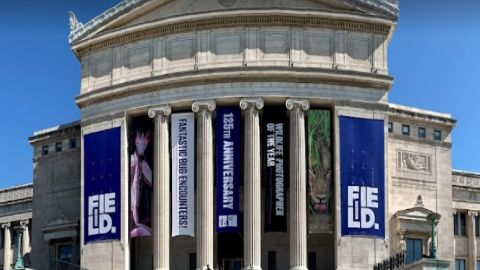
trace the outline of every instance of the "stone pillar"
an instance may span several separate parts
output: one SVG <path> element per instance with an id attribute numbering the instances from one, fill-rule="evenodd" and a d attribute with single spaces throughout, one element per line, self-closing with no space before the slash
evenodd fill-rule
<path id="1" fill-rule="evenodd" d="M 213 269 L 214 235 L 214 218 L 213 214 L 214 204 L 214 175 L 213 170 L 214 166 L 212 117 L 212 112 L 216 109 L 216 104 L 214 100 L 193 101 L 192 107 L 192 111 L 196 113 L 197 122 L 196 126 L 197 148 L 196 152 L 197 174 L 197 216 L 197 270 Z"/>
<path id="2" fill-rule="evenodd" d="M 304 111 L 308 110 L 310 106 L 309 101 L 304 99 L 287 99 L 286 106 L 290 113 L 290 194 L 289 199 L 290 205 L 289 209 L 290 216 L 289 220 L 290 226 L 290 270 L 307 270 L 307 234 L 306 183 L 306 154 L 305 131 L 305 116 Z"/>
<path id="3" fill-rule="evenodd" d="M 469 270 L 477 270 L 476 265 L 477 258 L 476 257 L 477 252 L 476 231 L 475 233 L 476 220 L 477 212 L 475 211 L 468 211 L 467 222 L 468 247 L 468 261 L 467 265 Z"/>
<path id="4" fill-rule="evenodd" d="M 4 270 L 8 270 L 11 269 L 12 260 L 11 247 L 11 242 L 10 223 L 5 223 L 1 225 L 1 228 L 4 229 L 4 258 L 3 263 L 4 261 L 3 268 Z"/>
<path id="5" fill-rule="evenodd" d="M 25 220 L 20 221 L 20 225 L 23 229 L 23 240 L 22 242 L 23 246 L 22 251 L 23 249 L 23 258 L 26 265 L 29 265 L 29 260 L 28 256 L 30 252 L 30 235 L 28 224 L 29 224 L 29 220 L 27 219 Z"/>
<path id="6" fill-rule="evenodd" d="M 153 211 L 153 269 L 158 270 L 166 270 L 170 269 L 170 159 L 169 132 L 168 117 L 171 113 L 171 108 L 168 104 L 152 108 L 148 112 L 149 117 L 154 119 L 155 132 L 154 133 L 154 173 L 153 188 L 154 186 Z"/>
<path id="7" fill-rule="evenodd" d="M 241 109 L 245 111 L 244 116 L 244 208 L 244 265 L 245 269 L 261 269 L 261 177 L 260 142 L 260 135 L 259 112 L 264 106 L 264 102 L 262 98 L 243 98 L 240 102 Z"/>

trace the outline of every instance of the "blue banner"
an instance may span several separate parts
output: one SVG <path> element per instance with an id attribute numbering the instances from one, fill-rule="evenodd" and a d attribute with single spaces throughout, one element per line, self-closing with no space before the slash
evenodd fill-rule
<path id="1" fill-rule="evenodd" d="M 120 180 L 121 136 L 120 127 L 111 129 L 86 135 L 84 137 L 84 231 L 84 240 L 85 244 L 93 241 L 104 240 L 120 240 L 120 209 Z"/>
<path id="2" fill-rule="evenodd" d="M 240 113 L 240 109 L 236 107 L 223 107 L 217 109 L 215 133 L 216 165 L 216 187 L 217 209 L 216 222 L 217 220 L 217 232 L 237 232 L 239 229 L 239 196 L 240 174 L 240 126 L 241 120 Z"/>
<path id="3" fill-rule="evenodd" d="M 384 168 L 385 164 L 384 159 L 384 120 L 372 120 L 341 116 L 340 119 L 340 152 L 341 174 L 341 202 L 342 236 L 353 235 L 370 236 L 384 238 L 385 234 L 384 177 Z"/>

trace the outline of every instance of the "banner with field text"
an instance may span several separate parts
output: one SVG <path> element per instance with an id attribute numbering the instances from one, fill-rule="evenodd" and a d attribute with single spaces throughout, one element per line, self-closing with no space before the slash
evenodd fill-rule
<path id="1" fill-rule="evenodd" d="M 358 118 L 344 116 L 340 116 L 340 149 L 341 205 L 341 232 L 342 236 L 353 235 L 370 236 L 384 238 L 385 233 L 384 181 L 385 183 L 384 170 L 385 159 L 384 152 L 384 121 Z"/>
<path id="2" fill-rule="evenodd" d="M 333 208 L 334 196 L 332 170 L 331 121 L 331 115 L 329 110 L 316 110 L 315 109 L 307 111 L 307 146 L 308 170 L 307 174 L 308 188 L 308 211 L 309 233 L 333 233 Z"/>
<path id="3" fill-rule="evenodd" d="M 193 113 L 179 113 L 172 114 L 171 121 L 172 173 L 172 236 L 177 236 L 181 235 L 194 236 L 194 184 L 194 178 L 195 174 L 194 169 L 195 163 L 194 159 L 195 155 L 194 151 L 195 145 L 194 127 L 195 121 Z"/>
<path id="4" fill-rule="evenodd" d="M 216 171 L 216 191 L 217 205 L 216 222 L 217 224 L 216 229 L 218 233 L 229 232 L 239 232 L 239 204 L 240 168 L 240 163 L 241 147 L 240 143 L 241 115 L 240 108 L 236 107 L 222 107 L 217 109 L 216 113 L 215 128 Z"/>
<path id="5" fill-rule="evenodd" d="M 264 108 L 263 115 L 262 130 L 263 162 L 265 185 L 265 232 L 287 232 L 287 197 L 289 173 L 288 142 L 287 135 L 288 129 L 286 109 L 283 107 Z"/>
<path id="6" fill-rule="evenodd" d="M 84 226 L 84 243 L 86 244 L 93 241 L 120 240 L 121 224 L 120 216 L 121 214 L 121 194 L 120 190 L 121 156 L 121 130 L 119 127 L 84 135 L 84 142 L 84 215 L 85 219 Z"/>
<path id="7" fill-rule="evenodd" d="M 153 178 L 153 120 L 146 115 L 133 118 L 129 127 L 129 142 L 130 171 L 129 175 L 130 179 L 129 183 L 130 195 L 130 238 L 144 237 L 152 235 L 151 222 L 152 218 L 153 186 L 152 188 Z"/>

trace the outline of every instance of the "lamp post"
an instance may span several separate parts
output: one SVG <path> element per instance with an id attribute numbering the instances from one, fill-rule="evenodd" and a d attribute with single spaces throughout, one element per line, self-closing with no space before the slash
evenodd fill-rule
<path id="1" fill-rule="evenodd" d="M 432 239 L 430 245 L 430 258 L 435 259 L 437 258 L 436 238 L 436 227 L 438 224 L 439 215 L 435 213 L 436 214 L 432 214 L 428 215 L 427 219 L 431 221 L 431 235 Z"/>
<path id="2" fill-rule="evenodd" d="M 16 262 L 14 268 L 15 270 L 20 269 L 25 269 L 24 263 L 23 261 L 22 242 L 23 232 L 23 228 L 20 226 L 18 226 L 14 228 L 17 233 L 17 237 L 16 241 L 17 247 L 17 253 Z"/>

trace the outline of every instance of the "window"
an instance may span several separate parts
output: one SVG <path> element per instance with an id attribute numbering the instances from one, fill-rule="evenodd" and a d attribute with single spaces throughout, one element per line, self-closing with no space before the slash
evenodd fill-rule
<path id="1" fill-rule="evenodd" d="M 460 218 L 460 235 L 462 236 L 466 236 L 466 214 L 467 213 L 463 212 L 462 213 L 461 212 L 459 216 Z"/>
<path id="2" fill-rule="evenodd" d="M 62 151 L 62 146 L 63 148 L 62 142 L 58 142 L 55 144 L 55 148 L 57 153 Z"/>
<path id="3" fill-rule="evenodd" d="M 405 135 L 410 135 L 410 126 L 408 125 L 403 124 L 402 127 L 402 134 Z"/>
<path id="4" fill-rule="evenodd" d="M 70 244 L 66 245 L 59 245 L 57 248 L 57 259 L 59 263 L 59 266 L 64 266 L 60 268 L 62 268 L 68 265 L 68 263 L 74 263 L 73 258 L 73 246 Z"/>
<path id="5" fill-rule="evenodd" d="M 477 260 L 476 263 L 476 267 L 477 265 L 476 269 L 480 269 L 479 266 L 480 268 L 480 260 Z"/>
<path id="6" fill-rule="evenodd" d="M 14 226 L 12 226 L 10 227 L 11 235 L 10 233 L 11 237 L 11 247 L 12 247 L 16 246 L 17 238 L 18 233 L 17 230 L 13 229 Z"/>
<path id="7" fill-rule="evenodd" d="M 268 270 L 275 270 L 277 269 L 276 262 L 276 255 L 275 251 L 269 251 L 268 254 Z"/>
<path id="8" fill-rule="evenodd" d="M 393 133 L 393 122 L 388 122 L 388 131 L 389 133 Z"/>
<path id="9" fill-rule="evenodd" d="M 464 212 L 460 212 L 458 213 L 453 215 L 454 221 L 453 219 L 454 227 L 454 235 L 465 236 L 466 236 L 466 213 Z"/>
<path id="10" fill-rule="evenodd" d="M 458 214 L 454 213 L 456 214 L 453 214 L 453 218 L 454 230 L 454 235 L 458 235 Z"/>
<path id="11" fill-rule="evenodd" d="M 480 225 L 479 223 L 480 219 L 478 215 L 476 216 L 475 217 L 475 233 L 476 237 L 479 237 L 480 235 Z M 478 269 L 480 270 L 480 268 L 476 268 Z"/>
<path id="12" fill-rule="evenodd" d="M 43 145 L 42 148 L 42 155 L 45 156 L 49 154 L 49 146 L 47 145 Z"/>
<path id="13" fill-rule="evenodd" d="M 440 130 L 434 130 L 434 135 L 433 133 L 434 140 L 439 141 L 441 141 L 442 137 L 441 132 Z"/>
<path id="14" fill-rule="evenodd" d="M 76 147 L 76 140 L 75 138 L 71 138 L 69 141 L 69 149 L 75 149 Z"/>
<path id="15" fill-rule="evenodd" d="M 423 253 L 422 240 L 420 239 L 413 239 L 407 238 L 407 264 L 409 264 L 422 259 Z"/>
<path id="16" fill-rule="evenodd" d="M 196 253 L 190 253 L 189 256 L 189 269 L 192 270 L 196 270 Z"/>
<path id="17" fill-rule="evenodd" d="M 316 252 L 308 252 L 307 265 L 309 270 L 316 270 L 317 268 L 316 256 Z"/>
<path id="18" fill-rule="evenodd" d="M 0 249 L 3 249 L 4 243 L 4 229 L 0 227 Z"/>
<path id="19" fill-rule="evenodd" d="M 467 269 L 465 267 L 465 260 L 463 259 L 456 259 L 455 262 L 455 270 L 463 270 Z"/>
<path id="20" fill-rule="evenodd" d="M 422 127 L 419 127 L 418 130 L 418 137 L 421 138 L 426 138 L 426 129 Z"/>

